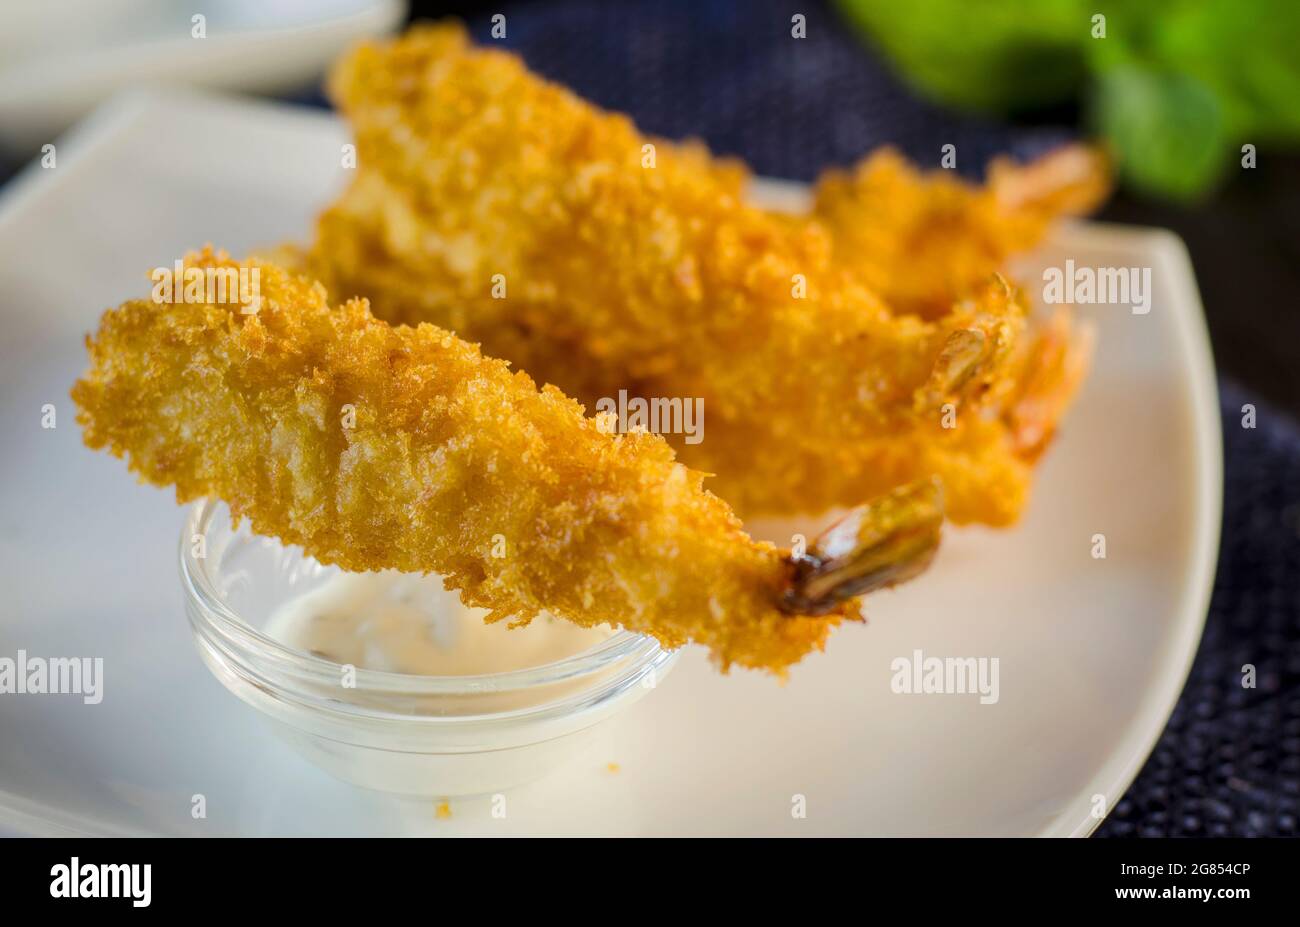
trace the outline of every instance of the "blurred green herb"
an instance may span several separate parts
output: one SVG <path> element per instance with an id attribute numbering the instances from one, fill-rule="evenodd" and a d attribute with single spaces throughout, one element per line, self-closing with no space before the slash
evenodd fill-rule
<path id="1" fill-rule="evenodd" d="M 1080 101 L 1093 129 L 1110 144 L 1118 159 L 1122 179 L 1136 189 L 1173 199 L 1190 200 L 1209 191 L 1248 144 L 1294 145 L 1300 141 L 1300 0 L 953 0 L 836 0 L 848 18 L 866 32 L 898 70 L 923 94 L 955 107 L 1011 116 L 1072 100 Z M 1104 16 L 1104 37 L 1099 37 L 1098 15 Z"/>

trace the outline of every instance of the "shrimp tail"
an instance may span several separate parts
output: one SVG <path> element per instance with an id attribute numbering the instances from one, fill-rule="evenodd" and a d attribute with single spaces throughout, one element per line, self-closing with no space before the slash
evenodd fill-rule
<path id="1" fill-rule="evenodd" d="M 891 587 L 918 575 L 928 567 L 939 545 L 943 515 L 942 488 L 937 478 L 912 482 L 853 510 L 821 534 L 803 556 L 787 555 L 792 575 L 780 607 L 789 613 L 809 615 L 828 614 L 844 601 L 872 590 Z"/>

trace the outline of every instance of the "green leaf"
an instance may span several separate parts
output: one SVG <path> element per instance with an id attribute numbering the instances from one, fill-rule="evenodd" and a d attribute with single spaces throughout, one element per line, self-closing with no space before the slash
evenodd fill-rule
<path id="1" fill-rule="evenodd" d="M 1080 0 L 1004 0 L 998 3 L 982 3 L 969 0 L 837 0 L 838 7 L 851 22 L 863 29 L 893 63 L 926 95 L 953 106 L 996 112 L 1023 110 L 1067 100 L 1076 93 L 1085 76 L 1081 43 L 1089 36 L 1090 16 Z"/>
<path id="2" fill-rule="evenodd" d="M 1219 97 L 1230 133 L 1251 133 L 1251 140 L 1300 138 L 1300 54 L 1300 3 L 1290 0 L 1205 0 L 1178 8 L 1177 15 L 1164 20 L 1154 36 L 1147 57 L 1151 62 L 1195 77 Z"/>
<path id="3" fill-rule="evenodd" d="M 1223 110 L 1215 94 L 1194 78 L 1184 74 L 1160 72 L 1138 64 L 1122 64 L 1106 70 L 1098 78 L 1094 115 L 1099 130 L 1114 144 L 1122 177 L 1138 190 L 1179 200 L 1190 200 L 1206 192 L 1225 168 L 1228 147 Z"/>

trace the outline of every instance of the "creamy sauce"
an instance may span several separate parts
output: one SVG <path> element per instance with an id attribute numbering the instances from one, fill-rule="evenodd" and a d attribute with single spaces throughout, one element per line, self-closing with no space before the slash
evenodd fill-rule
<path id="1" fill-rule="evenodd" d="M 284 603 L 269 619 L 264 632 L 282 643 L 339 663 L 366 669 L 420 675 L 455 676 L 503 672 L 534 667 L 573 656 L 606 639 L 613 633 L 607 626 L 585 628 L 542 614 L 525 627 L 510 629 L 507 620 L 488 625 L 482 622 L 487 610 L 464 607 L 456 593 L 446 591 L 437 576 L 421 576 L 388 571 L 379 573 L 343 573 L 333 576 L 320 587 Z"/>

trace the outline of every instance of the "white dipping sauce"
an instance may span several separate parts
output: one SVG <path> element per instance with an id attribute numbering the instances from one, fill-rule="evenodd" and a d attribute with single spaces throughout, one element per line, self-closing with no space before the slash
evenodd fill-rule
<path id="1" fill-rule="evenodd" d="M 441 578 L 388 571 L 377 573 L 339 573 L 319 587 L 283 604 L 273 613 L 263 631 L 283 644 L 340 663 L 373 670 L 420 675 L 455 676 L 494 673 L 530 668 L 573 656 L 608 638 L 614 632 L 607 626 L 585 628 L 542 614 L 525 627 L 510 629 L 507 621 L 484 624 L 486 610 L 464 607 L 457 594 L 443 589 Z"/>

